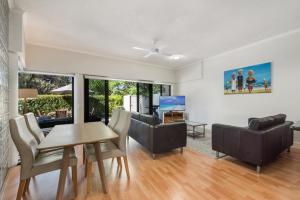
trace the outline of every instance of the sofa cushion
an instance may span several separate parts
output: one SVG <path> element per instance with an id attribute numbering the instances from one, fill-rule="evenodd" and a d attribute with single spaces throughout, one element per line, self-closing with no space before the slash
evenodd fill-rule
<path id="1" fill-rule="evenodd" d="M 284 114 L 280 114 L 276 115 L 262 118 L 249 118 L 248 121 L 248 125 L 250 129 L 256 130 L 260 130 L 264 129 L 281 124 L 285 122 L 286 120 L 286 115 Z"/>
<path id="2" fill-rule="evenodd" d="M 274 117 L 265 117 L 263 118 L 255 118 L 251 120 L 249 124 L 249 128 L 253 130 L 259 130 L 266 129 L 275 125 L 275 121 Z"/>
<path id="3" fill-rule="evenodd" d="M 140 120 L 140 114 L 136 112 L 131 112 L 131 116 L 133 119 Z"/>
<path id="4" fill-rule="evenodd" d="M 160 124 L 159 118 L 155 117 L 150 115 L 140 114 L 140 118 L 139 120 L 145 123 L 152 125 L 155 125 L 153 126 Z"/>
<path id="5" fill-rule="evenodd" d="M 274 119 L 274 125 L 276 125 L 284 123 L 286 120 L 286 115 L 284 114 L 280 114 L 272 116 Z"/>

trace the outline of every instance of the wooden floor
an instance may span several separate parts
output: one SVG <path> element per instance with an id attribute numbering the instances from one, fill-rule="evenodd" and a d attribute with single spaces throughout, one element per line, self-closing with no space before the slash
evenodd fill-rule
<path id="1" fill-rule="evenodd" d="M 218 160 L 186 148 L 183 154 L 178 151 L 173 152 L 159 156 L 156 160 L 152 160 L 150 155 L 138 144 L 134 140 L 130 139 L 129 150 L 129 164 L 131 176 L 131 181 L 127 180 L 126 174 L 124 169 L 120 172 L 117 171 L 117 161 L 105 160 L 105 166 L 109 193 L 105 195 L 102 192 L 98 171 L 94 170 L 93 175 L 93 190 L 91 194 L 86 195 L 86 180 L 83 173 L 84 169 L 80 162 L 78 171 L 79 195 L 75 198 L 72 189 L 70 173 L 68 174 L 66 184 L 65 199 L 110 199 L 150 200 L 169 199 L 179 200 L 186 199 L 250 199 L 254 200 L 261 199 L 300 199 L 300 149 L 292 148 L 290 153 L 285 152 L 280 155 L 277 161 L 263 168 L 260 175 L 255 173 L 255 167 L 242 163 L 230 157 L 226 157 Z M 58 171 L 38 176 L 31 181 L 29 191 L 23 199 L 29 199 L 46 200 L 55 199 L 58 180 Z M 9 171 L 4 191 L 4 200 L 15 199 L 19 180 L 19 167 L 15 167 Z M 81 153 L 79 148 L 77 153 Z M 95 164 L 94 169 L 97 169 Z"/>

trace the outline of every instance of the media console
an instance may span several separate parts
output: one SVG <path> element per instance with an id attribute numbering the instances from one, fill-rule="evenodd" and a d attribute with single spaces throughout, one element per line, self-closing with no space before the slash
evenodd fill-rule
<path id="1" fill-rule="evenodd" d="M 185 114 L 184 112 L 176 111 L 171 111 L 167 112 L 163 112 L 163 123 L 166 124 L 170 123 L 179 122 L 185 121 Z"/>

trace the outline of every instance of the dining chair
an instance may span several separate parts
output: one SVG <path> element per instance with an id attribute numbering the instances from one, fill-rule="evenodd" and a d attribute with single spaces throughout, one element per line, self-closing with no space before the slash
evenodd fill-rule
<path id="1" fill-rule="evenodd" d="M 105 143 L 99 143 L 102 156 L 103 160 L 116 157 L 118 160 L 119 165 L 122 157 L 123 159 L 128 179 L 130 179 L 129 169 L 128 164 L 126 148 L 126 139 L 128 132 L 131 120 L 131 113 L 127 111 L 121 110 L 119 112 L 119 118 L 118 122 L 114 128 L 113 129 L 115 133 L 119 135 L 119 137 L 115 140 L 109 141 Z M 91 183 L 92 163 L 96 161 L 97 161 L 94 146 L 89 144 L 90 145 L 85 145 L 84 148 L 86 156 L 86 165 L 87 187 L 87 191 L 90 192 L 91 187 Z"/>
<path id="2" fill-rule="evenodd" d="M 16 146 L 21 158 L 21 166 L 20 181 L 16 200 L 20 200 L 27 190 L 29 182 L 31 177 L 52 171 L 61 169 L 63 161 L 63 154 L 56 151 L 52 151 L 44 153 L 38 151 L 37 148 L 38 144 L 36 140 L 30 132 L 26 124 L 24 116 L 20 116 L 10 120 L 10 133 L 14 143 Z M 72 178 L 75 195 L 77 195 L 77 160 L 74 150 L 70 155 L 70 165 L 72 168 Z"/>
<path id="3" fill-rule="evenodd" d="M 109 127 L 113 129 L 116 125 L 118 122 L 120 115 L 120 113 L 121 109 L 120 109 L 116 108 L 118 109 L 113 109 L 112 112 L 112 116 L 108 124 L 108 128 Z"/>
<path id="4" fill-rule="evenodd" d="M 26 113 L 28 114 L 24 114 L 25 120 L 28 128 L 32 135 L 34 136 L 38 143 L 38 144 L 42 143 L 40 142 L 45 139 L 44 133 L 43 132 L 40 128 L 36 119 L 36 118 L 33 113 Z"/>

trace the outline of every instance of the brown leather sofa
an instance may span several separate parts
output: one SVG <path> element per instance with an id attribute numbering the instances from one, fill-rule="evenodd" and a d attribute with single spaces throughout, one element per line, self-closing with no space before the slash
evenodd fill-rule
<path id="1" fill-rule="evenodd" d="M 187 130 L 186 123 L 182 122 L 166 124 L 161 124 L 159 119 L 153 116 L 132 112 L 131 120 L 131 124 L 129 130 L 128 135 L 134 139 L 144 147 L 151 152 L 154 160 L 156 154 L 163 153 L 169 151 L 173 149 L 180 148 L 181 152 L 186 145 L 187 135 Z"/>
<path id="2" fill-rule="evenodd" d="M 220 152 L 257 166 L 257 172 L 260 172 L 262 166 L 274 160 L 279 154 L 285 150 L 289 150 L 293 143 L 293 133 L 290 128 L 293 123 L 285 120 L 287 115 L 281 114 L 263 118 L 249 118 L 249 127 L 241 127 L 219 124 L 212 124 L 212 149 L 216 151 L 218 157 Z"/>

